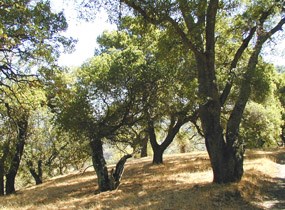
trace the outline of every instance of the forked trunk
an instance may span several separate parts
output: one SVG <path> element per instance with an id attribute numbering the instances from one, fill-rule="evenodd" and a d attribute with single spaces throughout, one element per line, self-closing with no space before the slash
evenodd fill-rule
<path id="1" fill-rule="evenodd" d="M 116 165 L 115 171 L 114 169 L 110 172 L 109 176 L 108 171 L 106 164 L 106 162 L 103 155 L 103 150 L 102 143 L 101 139 L 94 138 L 90 143 L 92 150 L 92 156 L 93 166 L 96 172 L 98 181 L 99 188 L 100 192 L 103 192 L 117 189 L 120 183 L 124 169 L 124 166 L 128 158 L 132 157 L 132 155 L 126 155 L 122 157 Z"/>
<path id="2" fill-rule="evenodd" d="M 101 139 L 93 138 L 91 142 L 90 143 L 92 151 L 92 158 L 93 166 L 96 172 L 98 181 L 98 184 L 100 192 L 111 190 L 110 182 L 107 168 L 105 158 L 104 160 L 102 143 Z"/>
<path id="3" fill-rule="evenodd" d="M 202 122 L 205 135 L 206 146 L 210 159 L 213 172 L 213 182 L 218 183 L 226 183 L 237 182 L 241 180 L 243 173 L 243 155 L 244 153 L 243 144 L 238 142 L 238 138 L 232 139 L 228 139 L 225 141 L 222 127 L 220 123 L 220 117 L 219 104 L 212 101 L 200 108 L 200 117 Z"/>
<path id="4" fill-rule="evenodd" d="M 207 138 L 206 142 L 207 148 L 208 153 L 210 157 L 211 164 L 213 171 L 213 182 L 221 184 L 224 183 L 239 182 L 241 179 L 243 175 L 243 158 L 244 152 L 242 144 L 234 146 L 231 146 L 227 144 L 221 143 L 225 145 L 223 146 L 213 146 L 214 143 L 220 144 L 218 143 L 225 140 L 220 136 L 222 135 L 218 135 L 215 137 L 213 136 L 214 139 Z"/>
<path id="5" fill-rule="evenodd" d="M 236 182 L 240 181 L 243 175 L 243 160 L 244 150 L 242 144 L 234 146 L 231 146 L 223 143 L 224 139 L 218 133 L 215 137 L 215 133 L 211 138 L 206 138 L 207 151 L 210 157 L 211 164 L 213 171 L 213 182 L 218 183 L 227 183 Z M 216 143 L 218 145 L 213 145 Z"/>
<path id="6" fill-rule="evenodd" d="M 153 150 L 153 164 L 162 164 L 163 162 L 163 154 L 164 152 L 173 141 L 176 135 L 179 131 L 179 130 L 182 126 L 184 124 L 187 122 L 186 118 L 181 118 L 175 119 L 172 115 L 171 120 L 171 122 L 169 127 L 167 135 L 162 143 L 160 144 L 157 142 L 155 130 L 154 126 L 154 122 L 151 120 L 148 121 L 148 132 L 150 140 L 150 143 Z"/>
<path id="7" fill-rule="evenodd" d="M 42 184 L 42 162 L 43 161 L 39 160 L 37 165 L 38 165 L 37 173 L 36 170 L 33 166 L 32 162 L 30 161 L 27 163 L 29 168 L 29 170 L 34 179 L 35 179 L 36 185 Z"/>
<path id="8" fill-rule="evenodd" d="M 110 190 L 114 190 L 118 188 L 120 184 L 120 181 L 122 177 L 124 171 L 124 167 L 127 160 L 127 159 L 132 157 L 132 155 L 128 154 L 126 155 L 125 155 L 120 159 L 116 165 L 116 168 L 111 170 L 110 177 Z"/>

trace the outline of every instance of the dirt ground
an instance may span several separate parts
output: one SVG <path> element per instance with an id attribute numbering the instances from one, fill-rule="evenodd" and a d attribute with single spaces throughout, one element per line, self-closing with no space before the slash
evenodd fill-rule
<path id="1" fill-rule="evenodd" d="M 272 151 L 274 152 L 268 152 L 269 154 L 269 158 L 273 159 L 275 163 L 276 170 L 272 171 L 271 176 L 271 180 L 267 182 L 265 182 L 262 188 L 265 194 L 265 195 L 262 202 L 261 201 L 261 206 L 265 209 L 285 209 L 285 153 L 284 149 L 278 152 Z"/>

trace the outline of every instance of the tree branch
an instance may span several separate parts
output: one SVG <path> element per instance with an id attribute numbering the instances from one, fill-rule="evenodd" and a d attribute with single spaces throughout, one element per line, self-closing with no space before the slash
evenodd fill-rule
<path id="1" fill-rule="evenodd" d="M 237 51 L 236 52 L 234 58 L 231 63 L 230 68 L 230 72 L 235 68 L 236 68 L 238 62 L 243 53 L 248 46 L 249 43 L 252 38 L 253 37 L 257 27 L 256 26 L 252 28 L 251 29 L 248 36 L 244 39 L 241 45 Z M 227 83 L 226 84 L 224 89 L 220 97 L 221 108 L 223 106 L 231 90 L 233 83 L 233 79 L 231 74 L 230 77 Z"/>

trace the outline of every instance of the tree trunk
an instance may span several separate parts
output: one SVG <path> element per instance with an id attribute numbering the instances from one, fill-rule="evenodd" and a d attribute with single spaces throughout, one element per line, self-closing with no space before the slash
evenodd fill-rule
<path id="1" fill-rule="evenodd" d="M 147 151 L 148 137 L 146 137 L 142 139 L 141 142 L 141 155 L 140 153 L 141 157 L 147 157 Z"/>
<path id="2" fill-rule="evenodd" d="M 218 183 L 226 183 L 237 182 L 241 180 L 243 173 L 243 157 L 244 151 L 242 142 L 238 142 L 238 139 L 234 139 L 234 144 L 230 144 L 228 138 L 226 143 L 223 135 L 223 131 L 220 123 L 214 121 L 215 120 L 210 118 L 211 114 L 206 114 L 204 113 L 200 115 L 203 126 L 208 128 L 204 128 L 205 135 L 206 147 L 209 155 L 212 168 L 213 172 L 213 182 Z M 212 124 L 211 122 L 216 122 Z"/>
<path id="3" fill-rule="evenodd" d="M 220 121 L 221 106 L 220 102 L 216 96 L 218 92 L 215 86 L 215 78 L 212 78 L 208 72 L 214 72 L 214 67 L 206 56 L 206 58 L 197 54 L 196 57 L 198 65 L 199 75 L 199 84 L 206 83 L 210 83 L 199 90 L 201 95 L 207 96 L 207 102 L 200 107 L 200 116 L 205 136 L 207 149 L 210 157 L 214 175 L 214 182 L 223 183 L 235 182 L 240 181 L 243 175 L 243 161 L 244 149 L 242 140 L 239 137 L 239 128 L 245 107 L 250 96 L 251 90 L 251 82 L 254 76 L 258 59 L 263 43 L 273 34 L 280 29 L 285 22 L 285 17 L 268 33 L 259 33 L 254 49 L 248 62 L 247 69 L 243 77 L 238 97 L 227 123 L 226 134 L 226 139 L 225 141 Z M 262 17 L 266 18 L 268 14 L 264 13 Z M 264 19 L 261 19 L 261 30 Z M 201 63 L 203 60 L 207 61 Z M 212 87 L 209 90 L 208 87 Z"/>
<path id="4" fill-rule="evenodd" d="M 63 164 L 61 159 L 59 157 L 59 174 L 62 175 L 64 174 L 63 170 L 64 168 L 64 164 Z"/>
<path id="5" fill-rule="evenodd" d="M 0 196 L 3 196 L 4 194 L 4 165 L 1 164 L 0 167 Z"/>
<path id="6" fill-rule="evenodd" d="M 6 195 L 8 195 L 14 193 L 15 193 L 15 179 L 17 172 L 15 171 L 10 171 L 10 173 L 8 174 L 6 174 Z"/>
<path id="7" fill-rule="evenodd" d="M 221 105 L 219 93 L 216 83 L 214 60 L 214 53 L 212 48 L 212 55 L 210 52 L 203 54 L 196 54 L 196 59 L 198 71 L 199 87 L 199 96 L 205 100 L 204 104 L 200 105 L 199 114 L 205 138 L 205 143 L 210 160 L 213 173 L 213 182 L 218 183 L 226 183 L 238 181 L 241 179 L 243 168 L 243 152 L 238 155 L 238 151 L 244 151 L 240 148 L 243 144 L 237 144 L 237 138 L 232 139 L 235 143 L 228 141 L 229 139 L 225 139 L 221 122 Z"/>
<path id="8" fill-rule="evenodd" d="M 111 190 L 113 190 L 117 189 L 120 183 L 120 181 L 122 177 L 124 170 L 124 166 L 127 160 L 127 159 L 132 157 L 132 155 L 128 154 L 126 155 L 125 155 L 120 159 L 116 165 L 116 168 L 111 170 L 110 177 L 110 186 Z"/>
<path id="9" fill-rule="evenodd" d="M 164 152 L 173 141 L 176 135 L 179 131 L 182 126 L 183 125 L 187 122 L 186 117 L 175 119 L 175 117 L 173 116 L 171 116 L 171 121 L 169 126 L 167 135 L 164 140 L 161 144 L 158 144 L 156 137 L 154 125 L 154 122 L 151 120 L 149 120 L 148 125 L 148 130 L 151 146 L 153 150 L 154 155 L 153 158 L 153 164 L 162 164 L 163 162 L 163 154 Z"/>
<path id="10" fill-rule="evenodd" d="M 32 162 L 30 161 L 27 163 L 29 168 L 29 170 L 34 179 L 35 179 L 36 185 L 42 184 L 42 162 L 43 161 L 39 160 L 37 166 L 38 164 L 38 168 L 37 172 L 38 171 L 37 173 L 36 170 L 33 166 Z"/>
<path id="11" fill-rule="evenodd" d="M 17 121 L 18 131 L 18 133 L 16 145 L 16 150 L 11 162 L 8 172 L 6 175 L 6 195 L 11 194 L 15 192 L 15 180 L 18 170 L 23 152 L 26 138 L 28 125 L 28 120 L 26 116 L 24 114 L 21 119 Z"/>
<path id="12" fill-rule="evenodd" d="M 225 142 L 223 138 L 223 134 L 221 125 L 220 124 L 220 117 L 219 106 L 216 102 L 212 101 L 209 101 L 208 103 L 200 107 L 200 117 L 202 124 L 205 138 L 205 142 L 211 163 L 211 164 L 213 171 L 214 179 L 213 181 L 218 183 L 222 183 L 223 181 L 223 176 L 226 171 L 224 169 L 224 156 Z"/>
<path id="13" fill-rule="evenodd" d="M 281 127 L 281 132 L 280 137 L 282 141 L 282 144 L 284 147 L 285 143 L 285 125 L 284 123 Z"/>
<path id="14" fill-rule="evenodd" d="M 104 160 L 102 143 L 101 139 L 96 138 L 92 138 L 90 144 L 92 151 L 92 158 L 93 166 L 96 172 L 98 181 L 99 188 L 100 192 L 111 190 L 109 177 L 105 159 Z"/>
<path id="15" fill-rule="evenodd" d="M 5 174 L 5 162 L 7 159 L 9 151 L 9 146 L 8 142 L 4 142 L 2 149 L 2 156 L 0 160 L 0 196 L 5 194 L 4 178 Z"/>
<path id="16" fill-rule="evenodd" d="M 180 153 L 186 153 L 186 146 L 187 145 L 183 144 L 179 146 L 180 150 Z"/>
<path id="17" fill-rule="evenodd" d="M 154 147 L 152 148 L 153 150 L 153 164 L 162 164 L 163 162 L 163 154 L 165 150 L 163 150 L 159 147 Z"/>

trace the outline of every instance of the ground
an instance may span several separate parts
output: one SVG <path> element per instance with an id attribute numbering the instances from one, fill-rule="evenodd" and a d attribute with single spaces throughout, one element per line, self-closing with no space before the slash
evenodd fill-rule
<path id="1" fill-rule="evenodd" d="M 251 150 L 246 153 L 244 168 L 245 173 L 241 182 L 233 184 L 219 185 L 212 183 L 212 174 L 207 154 L 204 152 L 197 152 L 175 155 L 171 155 L 165 156 L 165 163 L 162 165 L 151 165 L 151 157 L 140 159 L 134 159 L 127 162 L 121 184 L 117 190 L 108 192 L 100 193 L 98 191 L 95 173 L 91 169 L 83 173 L 79 171 L 66 175 L 47 180 L 44 184 L 27 188 L 20 190 L 14 195 L 2 197 L 0 201 L 0 209 L 117 209 L 155 209 L 171 210 L 178 209 L 199 209 L 203 210 L 212 209 L 285 209 L 285 148 L 272 151 Z"/>

